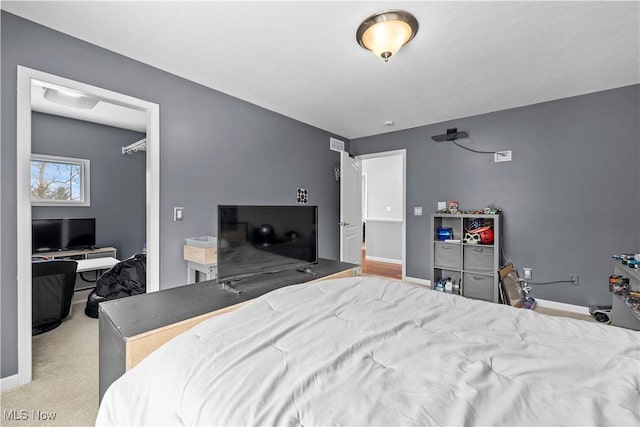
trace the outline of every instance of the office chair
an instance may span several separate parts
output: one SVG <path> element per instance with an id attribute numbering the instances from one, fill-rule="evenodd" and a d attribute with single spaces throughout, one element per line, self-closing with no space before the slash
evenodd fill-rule
<path id="1" fill-rule="evenodd" d="M 33 260 L 32 265 L 32 335 L 37 335 L 54 329 L 60 325 L 63 319 L 69 315 L 73 296 L 76 277 L 77 262 L 72 260 Z"/>

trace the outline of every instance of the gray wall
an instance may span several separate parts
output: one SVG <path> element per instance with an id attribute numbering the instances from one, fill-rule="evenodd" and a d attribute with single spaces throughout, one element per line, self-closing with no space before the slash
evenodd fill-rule
<path id="1" fill-rule="evenodd" d="M 121 148 L 145 137 L 142 133 L 35 112 L 32 115 L 32 153 L 90 159 L 90 188 L 91 207 L 32 207 L 32 218 L 96 218 L 96 246 L 112 246 L 118 248 L 118 259 L 124 259 L 136 253 L 140 253 L 146 240 L 145 182 L 146 166 L 144 151 L 127 155 L 122 154 Z"/>
<path id="2" fill-rule="evenodd" d="M 398 155 L 382 157 L 362 160 L 362 171 L 366 176 L 367 183 L 366 194 L 367 209 L 365 217 L 375 219 L 389 219 L 402 220 L 402 206 L 403 202 L 402 195 L 402 156 Z"/>
<path id="3" fill-rule="evenodd" d="M 367 220 L 365 229 L 366 239 L 366 258 L 380 258 L 381 261 L 402 261 L 402 222 L 391 222 L 388 220 Z"/>
<path id="4" fill-rule="evenodd" d="M 441 200 L 459 200 L 461 209 L 479 209 L 489 205 L 503 209 L 505 252 L 518 268 L 532 267 L 535 281 L 566 280 L 572 272 L 580 275 L 580 287 L 565 284 L 535 287 L 534 297 L 581 305 L 612 303 L 606 282 L 613 269 L 611 255 L 622 253 L 636 253 L 640 248 L 640 207 L 639 166 L 640 156 L 639 85 L 617 89 L 396 132 L 350 141 L 350 152 L 357 155 L 407 148 L 407 276 L 430 279 L 429 217 Z M 492 155 L 471 153 L 450 143 L 435 143 L 430 138 L 452 127 L 468 131 L 471 137 L 457 142 L 478 150 L 513 150 L 513 162 L 494 164 Z M 424 206 L 424 216 L 413 216 L 413 206 Z"/>
<path id="5" fill-rule="evenodd" d="M 16 214 L 15 210 L 16 192 L 16 93 L 17 65 L 26 66 L 160 104 L 160 288 L 165 289 L 183 284 L 186 279 L 186 266 L 182 252 L 184 238 L 216 234 L 217 205 L 237 203 L 270 204 L 296 204 L 296 187 L 310 189 L 309 204 L 319 205 L 319 256 L 336 260 L 339 255 L 338 235 L 339 189 L 332 168 L 339 160 L 338 154 L 328 149 L 329 136 L 340 137 L 239 100 L 114 53 L 24 20 L 3 11 L 1 28 L 2 74 L 2 123 L 1 165 L 2 199 L 0 228 L 2 236 L 1 294 L 2 346 L 1 377 L 17 373 Z M 185 206 L 185 222 L 172 222 L 173 206 Z"/>

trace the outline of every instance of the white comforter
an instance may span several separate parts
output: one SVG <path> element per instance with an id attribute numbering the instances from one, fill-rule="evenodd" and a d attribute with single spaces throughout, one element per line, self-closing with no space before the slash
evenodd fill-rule
<path id="1" fill-rule="evenodd" d="M 527 310 L 462 298 L 391 280 L 358 277 L 287 287 L 260 297 L 235 312 L 210 319 L 170 341 L 113 384 L 103 398 L 96 425 L 376 425 L 640 425 L 640 333 L 601 324 L 541 315 Z"/>

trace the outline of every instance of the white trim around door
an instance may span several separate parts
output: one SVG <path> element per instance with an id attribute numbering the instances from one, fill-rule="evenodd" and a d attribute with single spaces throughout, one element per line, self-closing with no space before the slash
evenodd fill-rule
<path id="1" fill-rule="evenodd" d="M 32 312 L 31 271 L 31 221 L 30 186 L 29 177 L 31 150 L 31 95 L 32 79 L 65 87 L 102 100 L 146 112 L 147 117 L 146 136 L 147 140 L 146 163 L 146 228 L 147 250 L 147 292 L 159 291 L 159 224 L 159 179 L 160 175 L 159 148 L 159 105 L 122 94 L 18 65 L 17 74 L 17 137 L 16 141 L 17 161 L 17 245 L 16 252 L 17 256 L 18 356 L 18 385 L 29 383 L 32 378 L 31 317 Z M 17 382 L 12 381 L 11 386 Z"/>

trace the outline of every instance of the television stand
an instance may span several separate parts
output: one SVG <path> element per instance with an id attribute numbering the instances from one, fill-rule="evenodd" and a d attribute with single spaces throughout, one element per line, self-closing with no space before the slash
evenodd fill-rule
<path id="1" fill-rule="evenodd" d="M 72 250 L 67 250 L 44 252 L 39 252 L 31 254 L 34 257 L 41 257 L 49 259 L 66 259 L 81 260 L 108 257 L 117 258 L 117 249 L 113 247 L 105 247 L 101 248 L 84 249 Z"/>

